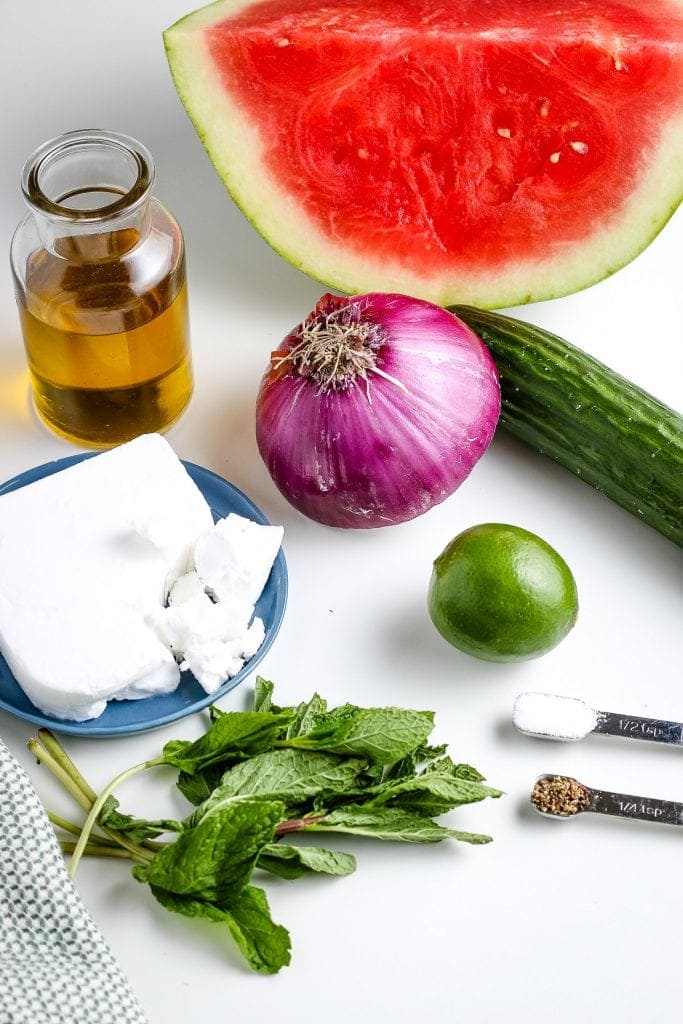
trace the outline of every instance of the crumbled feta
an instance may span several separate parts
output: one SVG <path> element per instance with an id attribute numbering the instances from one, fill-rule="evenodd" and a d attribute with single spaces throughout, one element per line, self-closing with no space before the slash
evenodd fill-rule
<path id="1" fill-rule="evenodd" d="M 230 514 L 199 538 L 195 548 L 195 565 L 199 577 L 217 598 L 228 594 L 240 597 L 254 605 L 264 587 L 282 541 L 283 528 L 278 526 L 265 526 L 235 514 Z"/>
<path id="2" fill-rule="evenodd" d="M 253 657 L 265 639 L 265 627 L 263 622 L 259 617 L 255 617 L 248 629 L 243 639 L 242 655 L 245 660 Z"/>
<path id="3" fill-rule="evenodd" d="M 176 654 L 182 654 L 188 646 L 210 640 L 230 641 L 239 639 L 246 632 L 254 610 L 253 606 L 235 599 L 227 598 L 216 602 L 204 591 L 179 604 L 174 604 L 160 610 L 154 621 L 161 636 Z"/>
<path id="4" fill-rule="evenodd" d="M 235 575 L 224 561 L 217 601 L 194 568 L 196 543 L 222 529 L 213 525 L 210 507 L 166 441 L 160 435 L 146 435 L 0 497 L 0 649 L 17 681 L 37 708 L 54 717 L 82 721 L 101 715 L 108 700 L 137 699 L 174 690 L 180 680 L 179 662 L 197 665 L 199 682 L 212 692 L 254 655 L 264 637 L 263 624 L 252 618 L 258 580 L 263 588 L 279 546 L 257 542 L 246 526 L 241 532 L 253 538 L 242 553 L 231 543 Z M 249 523 L 258 531 L 281 530 Z M 265 547 L 273 554 L 266 569 Z"/>
<path id="5" fill-rule="evenodd" d="M 265 636 L 264 624 L 260 618 L 255 618 L 250 627 L 237 640 L 223 641 L 217 639 L 201 641 L 189 644 L 185 650 L 183 659 L 180 666 L 182 670 L 189 670 L 208 694 L 213 693 L 226 679 L 238 674 L 246 660 L 254 655 L 262 643 Z"/>
<path id="6" fill-rule="evenodd" d="M 193 569 L 178 578 L 173 584 L 169 592 L 168 601 L 168 605 L 176 605 L 184 602 L 199 594 L 205 594 L 206 590 L 195 569 Z"/>
<path id="7" fill-rule="evenodd" d="M 265 629 L 261 618 L 254 618 L 254 605 L 250 599 L 256 600 L 263 590 L 282 539 L 282 528 L 257 524 L 234 513 L 215 524 L 198 539 L 194 552 L 195 569 L 181 577 L 171 589 L 167 608 L 162 609 L 155 621 L 159 634 L 181 662 L 181 669 L 189 669 L 207 693 L 213 693 L 226 679 L 235 675 L 256 652 L 265 638 Z"/>

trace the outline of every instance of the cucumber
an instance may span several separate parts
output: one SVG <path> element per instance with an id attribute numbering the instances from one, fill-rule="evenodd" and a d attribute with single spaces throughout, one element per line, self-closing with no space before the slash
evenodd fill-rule
<path id="1" fill-rule="evenodd" d="M 499 370 L 502 394 L 501 424 L 511 433 L 553 459 L 675 543 L 683 547 L 683 417 L 600 362 L 556 336 L 536 326 L 499 314 L 464 306 L 452 306 L 448 309 L 470 326 L 489 348 Z"/>

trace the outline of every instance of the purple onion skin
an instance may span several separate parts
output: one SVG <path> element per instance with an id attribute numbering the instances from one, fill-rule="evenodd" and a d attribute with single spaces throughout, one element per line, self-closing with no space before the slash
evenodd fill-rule
<path id="1" fill-rule="evenodd" d="M 440 306 L 398 294 L 373 293 L 345 298 L 323 296 L 317 307 L 360 302 L 363 319 L 382 326 L 388 335 L 378 351 L 378 367 L 407 388 L 374 373 L 368 374 L 369 392 L 363 379 L 345 390 L 321 392 L 317 382 L 301 375 L 288 363 L 275 366 L 299 341 L 296 327 L 283 341 L 261 383 L 257 401 L 256 434 L 259 451 L 278 489 L 293 506 L 309 518 L 336 528 L 376 528 L 411 520 L 454 493 L 490 444 L 500 413 L 500 387 L 496 367 L 486 345 L 461 321 Z"/>

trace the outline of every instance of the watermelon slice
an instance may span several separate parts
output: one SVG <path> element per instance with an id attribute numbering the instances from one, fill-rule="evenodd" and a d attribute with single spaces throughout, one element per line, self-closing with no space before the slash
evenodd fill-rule
<path id="1" fill-rule="evenodd" d="M 458 302 L 493 307 L 533 301 L 579 290 L 611 273 L 637 255 L 662 228 L 683 195 L 683 0 L 383 0 L 221 0 L 180 20 L 164 36 L 175 85 L 223 181 L 242 210 L 266 240 L 295 266 L 342 291 L 400 291 L 443 304 Z"/>

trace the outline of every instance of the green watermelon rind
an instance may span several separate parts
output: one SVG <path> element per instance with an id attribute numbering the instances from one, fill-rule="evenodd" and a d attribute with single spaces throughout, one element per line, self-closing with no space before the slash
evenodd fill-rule
<path id="1" fill-rule="evenodd" d="M 377 261 L 358 257 L 351 244 L 343 246 L 327 239 L 293 195 L 272 180 L 259 156 L 264 147 L 253 121 L 228 94 L 203 46 L 201 29 L 260 0 L 218 0 L 187 15 L 163 33 L 165 49 L 175 87 L 193 125 L 223 183 L 242 213 L 269 245 L 291 265 L 328 286 L 349 294 L 370 290 L 410 294 L 443 305 L 462 303 L 488 308 L 510 307 L 559 297 L 582 290 L 614 274 L 645 250 L 661 231 L 683 200 L 683 110 L 662 125 L 661 135 L 641 182 L 609 224 L 568 249 L 560 258 L 493 268 L 488 277 L 479 271 L 452 281 L 438 281 L 433 273 L 421 276 L 401 265 L 388 266 L 384 255 Z"/>

